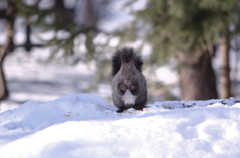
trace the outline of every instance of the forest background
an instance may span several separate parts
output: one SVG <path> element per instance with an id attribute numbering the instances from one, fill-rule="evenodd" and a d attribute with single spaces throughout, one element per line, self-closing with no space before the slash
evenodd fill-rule
<path id="1" fill-rule="evenodd" d="M 239 63 L 240 55 L 239 50 L 240 36 L 239 38 L 240 20 L 240 4 L 238 0 L 211 0 L 192 1 L 182 0 L 177 1 L 171 0 L 69 0 L 0 0 L 0 28 L 1 32 L 0 65 L 0 100 L 5 100 L 10 98 L 12 91 L 8 88 L 11 83 L 6 76 L 7 64 L 6 62 L 9 55 L 14 56 L 19 52 L 19 48 L 30 54 L 36 49 L 40 50 L 39 53 L 47 48 L 49 52 L 48 56 L 45 62 L 57 62 L 56 67 L 60 64 L 67 64 L 74 68 L 79 64 L 83 64 L 91 70 L 92 66 L 95 74 L 90 80 L 86 88 L 78 92 L 90 93 L 97 89 L 101 82 L 110 86 L 111 80 L 111 58 L 115 51 L 124 46 L 133 46 L 143 58 L 145 63 L 144 68 L 144 74 L 148 82 L 149 96 L 149 101 L 162 100 L 173 100 L 177 99 L 188 100 L 202 100 L 218 98 L 240 97 L 240 76 Z M 166 67 L 177 74 L 175 82 L 162 82 L 161 78 L 163 78 L 168 75 L 160 69 Z M 19 27 L 24 34 L 21 40 L 17 41 L 16 36 L 19 31 Z M 82 73 L 79 68 L 79 72 L 75 72 L 80 80 Z M 168 76 L 166 80 L 171 80 L 171 76 Z M 77 81 L 75 86 L 83 87 L 83 85 L 77 85 Z M 36 71 L 43 71 L 36 67 Z M 25 73 L 21 76 L 27 76 Z"/>

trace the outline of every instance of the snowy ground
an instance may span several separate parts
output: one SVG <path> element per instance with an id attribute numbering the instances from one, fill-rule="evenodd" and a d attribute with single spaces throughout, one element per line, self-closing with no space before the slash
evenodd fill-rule
<path id="1" fill-rule="evenodd" d="M 86 92 L 86 89 L 93 76 L 95 68 L 92 64 L 87 65 L 79 64 L 74 66 L 51 63 L 44 62 L 47 55 L 46 50 L 41 53 L 36 50 L 29 55 L 19 49 L 17 54 L 11 54 L 6 58 L 5 67 L 6 75 L 11 94 L 8 100 L 1 102 L 0 117 L 0 158 L 11 158 L 18 157 L 29 158 L 75 157 L 77 158 L 82 157 L 86 158 L 91 157 L 135 157 L 139 158 L 144 157 L 189 157 L 240 158 L 240 105 L 239 101 L 235 99 L 221 100 L 197 101 L 172 101 L 156 102 L 151 104 L 143 111 L 136 111 L 132 109 L 120 114 L 115 112 L 116 108 L 109 103 L 111 102 L 104 100 L 112 94 L 109 85 L 101 85 L 98 95 L 88 94 L 80 94 Z"/>
<path id="2" fill-rule="evenodd" d="M 70 94 L 53 101 L 45 102 L 38 102 L 30 101 L 12 110 L 0 113 L 0 158 L 7 158 L 21 157 L 28 158 L 51 158 L 55 157 L 60 158 L 82 157 L 86 158 L 99 157 L 134 157 L 138 158 L 153 157 L 191 157 L 208 158 L 206 157 L 236 158 L 240 158 L 240 102 L 232 98 L 227 100 L 218 100 L 181 102 L 175 101 L 157 102 L 151 105 L 143 111 L 136 111 L 132 109 L 120 114 L 115 112 L 116 108 L 106 102 L 106 100 L 97 95 L 87 94 Z"/>

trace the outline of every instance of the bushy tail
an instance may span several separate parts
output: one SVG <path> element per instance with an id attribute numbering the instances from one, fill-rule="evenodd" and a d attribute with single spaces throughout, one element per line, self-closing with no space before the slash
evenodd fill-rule
<path id="1" fill-rule="evenodd" d="M 135 66 L 137 70 L 141 72 L 142 70 L 143 61 L 142 60 L 140 56 L 136 55 L 136 54 L 133 48 L 131 47 L 125 47 L 120 50 L 118 50 L 115 54 L 112 59 L 112 76 L 115 76 L 117 74 L 121 67 L 122 62 L 128 63 L 131 60 L 129 59 L 133 59 L 134 63 Z"/>

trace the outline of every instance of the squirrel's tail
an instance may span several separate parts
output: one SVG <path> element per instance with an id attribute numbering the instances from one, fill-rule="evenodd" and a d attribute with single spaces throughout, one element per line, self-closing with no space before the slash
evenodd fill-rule
<path id="1" fill-rule="evenodd" d="M 131 47 L 125 47 L 120 50 L 118 50 L 115 54 L 112 59 L 112 75 L 115 76 L 117 74 L 121 67 L 122 62 L 128 63 L 132 58 L 134 60 L 134 64 L 137 70 L 141 72 L 142 68 L 143 62 L 140 56 L 137 56 L 133 48 Z"/>

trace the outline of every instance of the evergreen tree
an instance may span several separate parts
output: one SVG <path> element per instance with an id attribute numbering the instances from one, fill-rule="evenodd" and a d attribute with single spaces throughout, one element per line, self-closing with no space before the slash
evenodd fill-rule
<path id="1" fill-rule="evenodd" d="M 182 98 L 185 100 L 192 100 L 217 98 L 216 80 L 212 65 L 212 57 L 215 52 L 215 46 L 221 38 L 221 43 L 229 44 L 229 31 L 228 29 L 231 23 L 236 22 L 235 26 L 239 25 L 238 19 L 237 8 L 238 0 L 224 0 L 220 1 L 216 0 L 211 1 L 205 0 L 198 1 L 178 0 L 179 1 L 171 0 L 149 0 L 146 9 L 138 13 L 138 17 L 149 23 L 153 30 L 148 35 L 148 40 L 153 44 L 153 52 L 150 59 L 151 63 L 158 63 L 162 61 L 165 61 L 174 55 L 178 59 L 180 79 L 180 84 L 182 92 Z M 229 76 L 229 72 L 224 74 L 224 76 Z M 229 71 L 229 66 L 225 68 Z M 226 51 L 230 50 L 227 46 Z"/>

